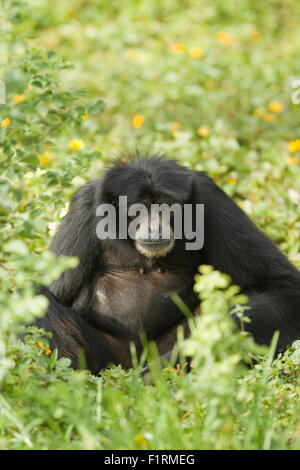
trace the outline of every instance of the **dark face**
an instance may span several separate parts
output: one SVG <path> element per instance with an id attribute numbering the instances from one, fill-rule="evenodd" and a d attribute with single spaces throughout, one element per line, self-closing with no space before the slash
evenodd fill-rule
<path id="1" fill-rule="evenodd" d="M 164 202 L 160 204 L 156 202 L 151 202 L 153 203 L 144 204 L 145 209 L 144 213 L 140 214 L 138 218 L 138 223 L 136 226 L 136 218 L 133 224 L 133 234 L 136 249 L 142 254 L 148 258 L 155 258 L 162 257 L 171 251 L 175 243 L 173 225 L 173 217 L 169 210 L 170 204 Z M 132 208 L 132 205 L 129 209 L 129 212 Z"/>
<path id="2" fill-rule="evenodd" d="M 118 213 L 127 214 L 128 232 L 138 252 L 149 259 L 163 257 L 167 255 L 173 248 L 175 244 L 173 223 L 175 211 L 180 209 L 189 198 L 191 193 L 191 175 L 189 171 L 172 161 L 150 160 L 146 159 L 125 163 L 115 167 L 106 174 L 103 184 L 103 200 L 114 205 Z M 120 206 L 120 196 L 126 196 L 126 202 L 122 201 Z"/>

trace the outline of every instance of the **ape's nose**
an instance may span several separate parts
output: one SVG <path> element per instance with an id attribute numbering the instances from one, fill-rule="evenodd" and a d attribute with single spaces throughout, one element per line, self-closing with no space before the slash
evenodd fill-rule
<path id="1" fill-rule="evenodd" d="M 162 228 L 160 224 L 154 224 L 156 223 L 152 224 L 151 224 L 149 228 L 149 240 L 158 241 L 162 239 L 163 238 L 162 233 Z"/>
<path id="2" fill-rule="evenodd" d="M 161 224 L 153 223 L 148 227 L 148 229 L 147 233 L 143 234 L 139 240 L 142 244 L 153 244 L 158 243 L 156 244 L 162 243 L 169 242 L 171 238 L 171 234 L 169 233 L 164 233 Z"/>

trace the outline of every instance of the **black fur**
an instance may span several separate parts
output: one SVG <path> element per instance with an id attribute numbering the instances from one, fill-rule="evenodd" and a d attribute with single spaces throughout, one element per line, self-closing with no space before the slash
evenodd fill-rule
<path id="1" fill-rule="evenodd" d="M 51 348 L 57 347 L 60 355 L 71 358 L 73 367 L 78 367 L 78 349 L 83 348 L 88 367 L 95 374 L 110 363 L 121 364 L 126 367 L 131 367 L 129 342 L 134 341 L 139 353 L 141 349 L 140 332 L 144 332 L 148 338 L 156 341 L 161 354 L 167 353 L 176 339 L 176 327 L 181 323 L 187 326 L 182 314 L 168 294 L 175 290 L 191 310 L 196 311 L 198 301 L 193 291 L 194 276 L 200 264 L 208 264 L 229 275 L 249 298 L 251 323 L 246 325 L 258 343 L 269 344 L 275 331 L 281 331 L 277 350 L 282 349 L 300 336 L 300 273 L 262 232 L 251 221 L 245 214 L 204 172 L 191 171 L 172 161 L 153 156 L 119 161 L 101 179 L 90 182 L 78 190 L 72 199 L 71 208 L 59 227 L 50 249 L 58 255 L 78 256 L 80 262 L 79 266 L 66 272 L 47 289 L 43 291 L 51 303 L 44 318 L 37 320 L 36 324 L 53 333 Z M 197 252 L 184 250 L 185 240 L 176 240 L 173 250 L 164 257 L 150 260 L 137 251 L 132 240 L 98 240 L 96 233 L 96 207 L 102 202 L 117 204 L 119 195 L 127 195 L 129 204 L 147 199 L 153 202 L 162 201 L 205 205 L 205 246 Z"/>

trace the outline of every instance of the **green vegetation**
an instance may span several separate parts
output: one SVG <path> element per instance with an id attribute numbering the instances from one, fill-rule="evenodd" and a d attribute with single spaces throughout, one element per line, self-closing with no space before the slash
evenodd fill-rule
<path id="1" fill-rule="evenodd" d="M 86 181 L 100 174 L 107 163 L 123 150 L 138 148 L 165 152 L 187 166 L 207 171 L 300 269 L 300 164 L 299 107 L 291 101 L 293 80 L 299 79 L 300 35 L 299 25 L 300 3 L 296 0 L 233 0 L 229 2 L 197 0 L 121 1 L 43 0 L 0 0 L 0 78 L 6 85 L 6 102 L 0 108 L 0 449 L 300 449 L 299 390 L 300 345 L 296 344 L 272 363 L 276 337 L 269 351 L 259 348 L 244 333 L 235 333 L 228 306 L 245 303 L 227 277 L 203 266 L 195 287 L 202 302 L 202 314 L 193 325 L 191 338 L 183 342 L 179 335 L 179 349 L 193 357 L 191 374 L 169 366 L 161 372 L 154 359 L 152 368 L 153 384 L 146 384 L 140 377 L 141 362 L 134 370 L 127 371 L 115 366 L 99 377 L 70 369 L 67 359 L 57 359 L 57 352 L 48 350 L 48 336 L 34 328 L 29 328 L 24 344 L 17 337 L 22 324 L 45 312 L 46 298 L 34 295 L 33 285 L 48 283 L 77 260 L 63 258 L 59 263 L 45 250 L 73 192 Z M 149 355 L 155 359 L 155 352 L 149 344 Z"/>

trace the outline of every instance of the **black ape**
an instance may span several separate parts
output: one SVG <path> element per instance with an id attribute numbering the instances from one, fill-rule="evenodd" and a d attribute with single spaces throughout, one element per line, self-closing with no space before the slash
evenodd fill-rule
<path id="1" fill-rule="evenodd" d="M 176 338 L 176 328 L 181 323 L 188 330 L 184 317 L 170 297 L 170 293 L 176 292 L 192 312 L 196 312 L 198 301 L 193 291 L 194 276 L 200 264 L 208 264 L 229 275 L 249 298 L 251 323 L 246 326 L 259 344 L 269 344 L 275 331 L 280 330 L 278 349 L 282 349 L 300 336 L 300 273 L 263 233 L 259 231 L 245 214 L 205 173 L 189 170 L 180 166 L 176 162 L 153 156 L 119 161 L 99 180 L 92 181 L 80 188 L 73 197 L 70 210 L 62 222 L 50 248 L 57 255 L 77 256 L 81 262 L 77 268 L 68 270 L 43 293 L 50 300 L 50 306 L 44 318 L 37 320 L 37 325 L 52 333 L 52 348 L 57 347 L 60 355 L 71 358 L 72 366 L 76 369 L 79 348 L 84 349 L 87 367 L 96 374 L 110 363 L 121 364 L 125 367 L 131 367 L 129 342 L 134 341 L 139 352 L 141 348 L 140 335 L 143 331 L 149 340 L 156 340 L 161 355 L 170 350 Z M 97 207 L 104 203 L 113 204 L 117 215 L 139 201 L 148 207 L 152 204 L 190 204 L 194 211 L 196 204 L 204 204 L 204 247 L 197 251 L 186 249 L 186 238 L 174 239 L 172 223 L 169 237 L 162 236 L 162 221 L 158 216 L 147 237 L 137 236 L 135 240 L 118 238 L 120 227 L 117 222 L 117 239 L 99 240 L 96 231 L 99 218 L 96 214 Z M 119 196 L 127 196 L 127 206 L 120 204 Z M 155 232 L 158 238 L 150 237 Z"/>

